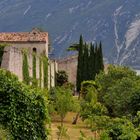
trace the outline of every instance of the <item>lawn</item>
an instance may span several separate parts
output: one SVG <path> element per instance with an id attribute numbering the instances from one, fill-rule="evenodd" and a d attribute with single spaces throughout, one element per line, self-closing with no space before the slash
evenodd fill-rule
<path id="1" fill-rule="evenodd" d="M 77 116 L 76 115 L 76 113 L 71 112 L 69 113 L 68 113 L 64 121 L 64 125 L 68 130 L 67 132 L 70 138 L 70 140 L 79 140 L 80 135 L 80 131 L 82 131 L 86 136 L 90 137 L 94 137 L 96 136 L 95 133 L 91 132 L 91 130 L 87 127 L 85 123 L 81 121 L 81 120 L 79 117 L 77 124 L 75 125 L 72 124 L 73 117 Z M 59 116 L 55 115 L 57 116 L 55 116 L 52 118 L 51 131 L 52 129 L 51 134 L 52 135 L 50 139 L 51 140 L 57 140 L 57 134 L 58 130 L 57 128 L 60 124 L 60 120 Z M 67 140 L 67 138 L 62 139 L 65 140 Z"/>

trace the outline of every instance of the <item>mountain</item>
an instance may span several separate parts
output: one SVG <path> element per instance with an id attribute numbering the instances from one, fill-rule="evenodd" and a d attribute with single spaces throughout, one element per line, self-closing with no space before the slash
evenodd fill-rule
<path id="1" fill-rule="evenodd" d="M 140 69 L 140 0 L 23 0 L 0 0 L 0 31 L 6 32 L 13 31 L 30 31 L 34 27 L 38 27 L 48 31 L 50 35 L 51 43 L 54 48 L 54 55 L 57 57 L 62 57 L 68 55 L 66 48 L 71 44 L 78 41 L 81 33 L 87 42 L 101 41 L 103 42 L 103 49 L 105 60 L 106 62 L 111 63 L 130 66 L 136 69 Z"/>

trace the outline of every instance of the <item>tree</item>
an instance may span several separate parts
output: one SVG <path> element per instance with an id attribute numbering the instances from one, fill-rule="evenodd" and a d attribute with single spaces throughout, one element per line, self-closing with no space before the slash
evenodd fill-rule
<path id="1" fill-rule="evenodd" d="M 107 113 L 107 109 L 99 102 L 98 101 L 97 95 L 97 91 L 95 87 L 88 87 L 86 91 L 87 92 L 84 98 L 83 99 L 82 101 L 81 99 L 81 116 L 83 120 L 87 119 L 94 118 L 94 116 L 100 116 Z"/>
<path id="2" fill-rule="evenodd" d="M 74 101 L 73 98 L 71 91 L 72 90 L 67 89 L 63 87 L 57 87 L 56 92 L 54 103 L 54 106 L 61 119 L 61 126 L 63 126 L 63 122 L 65 117 L 68 112 L 73 110 Z"/>
<path id="3" fill-rule="evenodd" d="M 95 70 L 95 55 L 94 44 L 91 43 L 90 46 L 90 50 L 89 63 L 88 62 L 89 66 L 89 80 L 95 80 L 95 73 L 96 75 Z"/>
<path id="4" fill-rule="evenodd" d="M 136 73 L 128 68 L 127 67 L 111 66 L 110 66 L 107 73 L 101 72 L 96 78 L 96 82 L 98 86 L 99 88 L 100 86 L 99 93 L 99 101 L 100 101 L 108 108 L 109 114 L 109 115 L 114 116 L 118 116 L 127 115 L 132 113 L 131 106 L 132 97 L 133 95 L 138 93 L 139 95 L 140 87 L 140 77 L 136 75 Z M 134 107 L 134 104 L 133 105 Z"/>
<path id="5" fill-rule="evenodd" d="M 104 70 L 104 66 L 103 57 L 102 48 L 102 44 L 100 40 L 99 49 L 98 47 L 99 51 L 99 58 L 98 62 L 99 60 L 100 70 L 103 71 Z"/>
<path id="6" fill-rule="evenodd" d="M 81 34 L 79 42 L 78 56 L 78 60 L 77 73 L 76 83 L 77 87 L 77 91 L 79 92 L 81 87 L 82 77 L 83 73 L 82 69 L 83 65 L 83 53 L 84 49 L 83 51 L 84 47 L 83 49 L 84 45 L 83 42 L 83 38 Z"/>
<path id="7" fill-rule="evenodd" d="M 56 74 L 56 84 L 57 86 L 61 86 L 68 82 L 68 76 L 66 72 L 62 70 L 63 71 L 58 71 Z"/>
<path id="8" fill-rule="evenodd" d="M 104 70 L 103 58 L 102 49 L 102 44 L 100 41 L 99 47 L 97 43 L 96 42 L 96 46 L 94 50 L 94 46 L 91 42 L 90 46 L 88 43 L 84 42 L 86 43 L 84 43 L 82 35 L 81 34 L 78 45 L 77 43 L 72 45 L 67 49 L 70 51 L 78 51 L 78 58 L 77 73 L 76 84 L 78 93 L 80 91 L 81 85 L 82 82 L 88 80 L 95 80 L 96 73 L 97 74 L 99 74 L 99 72 Z"/>
<path id="9" fill-rule="evenodd" d="M 101 140 L 107 139 L 112 140 L 137 140 L 138 137 L 139 139 L 139 134 L 137 130 L 136 128 L 135 130 L 135 128 L 131 121 L 125 118 L 113 118 L 115 119 L 110 119 L 110 121 L 108 121 L 108 127 L 102 132 L 101 136 Z"/>
<path id="10" fill-rule="evenodd" d="M 85 43 L 84 47 L 83 56 L 83 66 L 81 67 L 81 71 L 83 71 L 82 74 L 83 72 L 82 77 L 82 81 L 80 82 L 88 80 L 89 78 L 89 64 L 88 66 L 89 62 L 88 64 L 89 59 L 88 61 L 89 55 L 89 50 L 87 49 L 89 49 L 87 44 Z"/>

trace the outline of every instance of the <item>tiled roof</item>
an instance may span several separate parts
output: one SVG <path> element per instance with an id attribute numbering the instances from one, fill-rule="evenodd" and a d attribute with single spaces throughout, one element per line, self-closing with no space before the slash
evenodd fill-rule
<path id="1" fill-rule="evenodd" d="M 39 30 L 35 29 L 30 32 L 13 32 L 5 33 L 7 32 L 1 33 L 0 34 L 0 42 L 26 42 L 30 41 L 37 42 L 45 42 L 47 41 L 48 43 L 48 32 L 40 32 Z"/>

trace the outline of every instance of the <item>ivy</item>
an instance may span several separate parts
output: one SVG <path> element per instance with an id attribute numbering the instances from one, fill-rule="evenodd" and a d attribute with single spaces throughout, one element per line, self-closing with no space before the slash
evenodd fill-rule
<path id="1" fill-rule="evenodd" d="M 44 80 L 44 88 L 48 88 L 48 60 L 47 56 L 44 55 L 43 58 L 43 66 Z"/>
<path id="2" fill-rule="evenodd" d="M 24 50 L 23 53 L 23 64 L 22 68 L 23 74 L 23 80 L 26 84 L 30 84 L 30 80 L 32 80 L 32 84 L 34 88 L 35 87 L 38 85 L 38 81 L 36 77 L 36 58 L 37 58 L 36 54 L 33 54 L 32 69 L 32 73 L 33 77 L 31 79 L 29 75 L 28 64 L 27 51 Z M 43 84 L 44 88 L 48 88 L 48 59 L 46 55 L 41 55 L 39 58 L 39 86 L 42 87 L 42 66 L 43 68 L 43 79 L 44 83 Z"/>
<path id="3" fill-rule="evenodd" d="M 40 57 L 39 60 L 39 85 L 41 89 L 42 86 L 42 57 Z"/>
<path id="4" fill-rule="evenodd" d="M 5 46 L 6 48 L 6 44 L 0 44 L 0 66 L 1 66 L 3 57 L 4 51 Z"/>
<path id="5" fill-rule="evenodd" d="M 0 125 L 4 127 L 7 130 L 9 130 L 9 132 L 12 136 L 14 140 L 45 140 L 47 139 L 46 128 L 46 122 L 49 122 L 49 120 L 46 103 L 47 101 L 46 99 L 43 91 L 39 89 L 32 89 L 28 86 L 18 81 L 18 78 L 14 75 L 12 74 L 8 71 L 0 69 Z"/>
<path id="6" fill-rule="evenodd" d="M 38 82 L 36 78 L 36 53 L 33 53 L 32 64 L 32 72 L 33 78 L 32 76 L 33 81 L 32 79 L 32 84 L 35 88 L 38 84 Z"/>
<path id="7" fill-rule="evenodd" d="M 27 55 L 27 51 L 25 50 L 21 51 L 23 52 L 23 59 L 22 72 L 24 84 L 25 83 L 29 85 L 30 83 L 29 69 L 27 68 L 29 67 Z"/>

